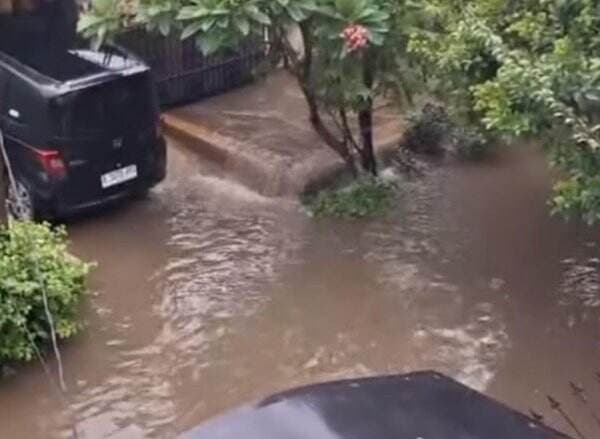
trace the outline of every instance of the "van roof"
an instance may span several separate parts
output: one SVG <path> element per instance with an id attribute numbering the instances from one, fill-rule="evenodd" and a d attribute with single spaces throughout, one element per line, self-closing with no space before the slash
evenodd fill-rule
<path id="1" fill-rule="evenodd" d="M 47 89 L 49 94 L 61 94 L 95 85 L 119 77 L 128 76 L 149 70 L 149 67 L 135 56 L 121 48 L 111 47 L 104 51 L 96 51 L 88 49 L 73 49 L 50 53 L 38 51 L 17 55 L 0 52 L 0 62 L 15 74 L 33 85 Z"/>

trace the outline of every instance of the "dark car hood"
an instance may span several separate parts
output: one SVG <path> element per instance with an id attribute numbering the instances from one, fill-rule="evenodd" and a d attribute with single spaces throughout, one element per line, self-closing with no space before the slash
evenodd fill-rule
<path id="1" fill-rule="evenodd" d="M 519 413 L 442 375 L 432 372 L 423 372 L 408 375 L 381 377 L 334 382 L 301 388 L 273 396 L 256 405 L 243 408 L 182 435 L 186 439 L 463 439 L 563 439 L 568 437 L 546 427 Z"/>

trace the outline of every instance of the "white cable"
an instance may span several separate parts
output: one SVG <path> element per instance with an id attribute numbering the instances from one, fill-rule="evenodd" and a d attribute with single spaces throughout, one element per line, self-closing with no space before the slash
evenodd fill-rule
<path id="1" fill-rule="evenodd" d="M 36 344 L 34 338 L 24 323 L 23 328 L 35 353 L 35 354 L 43 368 L 45 374 L 51 384 L 51 388 L 57 393 L 59 399 L 64 406 L 66 411 L 73 420 L 72 421 L 71 430 L 73 434 L 73 439 L 78 439 L 79 437 L 76 423 L 74 420 L 75 416 L 72 412 L 69 402 L 65 393 L 60 387 L 53 377 L 49 368 L 40 350 Z"/>
<path id="2" fill-rule="evenodd" d="M 34 263 L 37 278 L 42 285 L 42 294 L 45 311 L 50 330 L 52 345 L 57 363 L 59 384 L 63 392 L 67 393 L 67 387 L 64 378 L 64 372 L 61 353 L 58 346 L 54 322 L 52 314 L 49 308 L 48 298 L 46 284 L 41 274 L 39 267 L 39 262 L 35 258 Z"/>

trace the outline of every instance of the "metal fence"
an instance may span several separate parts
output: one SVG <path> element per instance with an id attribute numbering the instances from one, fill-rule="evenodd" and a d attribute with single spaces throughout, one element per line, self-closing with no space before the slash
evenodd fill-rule
<path id="1" fill-rule="evenodd" d="M 157 84 L 160 105 L 167 106 L 188 102 L 229 90 L 249 82 L 266 58 L 266 41 L 259 38 L 249 39 L 240 45 L 238 49 L 210 56 L 204 56 L 191 39 L 183 41 L 177 36 L 164 37 L 160 35 L 150 34 L 141 29 L 134 29 L 120 36 L 119 44 L 136 54 L 152 67 Z"/>

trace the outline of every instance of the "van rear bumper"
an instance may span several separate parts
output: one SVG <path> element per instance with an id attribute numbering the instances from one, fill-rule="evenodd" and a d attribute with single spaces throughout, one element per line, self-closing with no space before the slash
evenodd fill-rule
<path id="1" fill-rule="evenodd" d="M 133 186 L 129 186 L 121 191 L 107 195 L 90 199 L 78 204 L 70 204 L 62 202 L 59 196 L 53 196 L 46 198 L 37 194 L 36 208 L 41 218 L 51 219 L 62 218 L 81 213 L 115 203 L 144 193 L 164 179 L 164 178 L 147 181 L 141 181 L 137 184 Z"/>
<path id="2" fill-rule="evenodd" d="M 60 185 L 55 185 L 33 188 L 35 198 L 36 210 L 39 210 L 39 217 L 48 219 L 61 218 L 80 213 L 107 205 L 142 194 L 158 184 L 166 178 L 166 167 L 167 163 L 166 150 L 166 146 L 163 138 L 160 144 L 152 168 L 150 172 L 146 171 L 145 175 L 135 181 L 124 185 L 122 189 L 98 196 L 93 197 L 77 203 L 68 203 L 61 195 L 62 191 Z M 76 184 L 76 182 L 65 181 L 64 184 Z"/>

